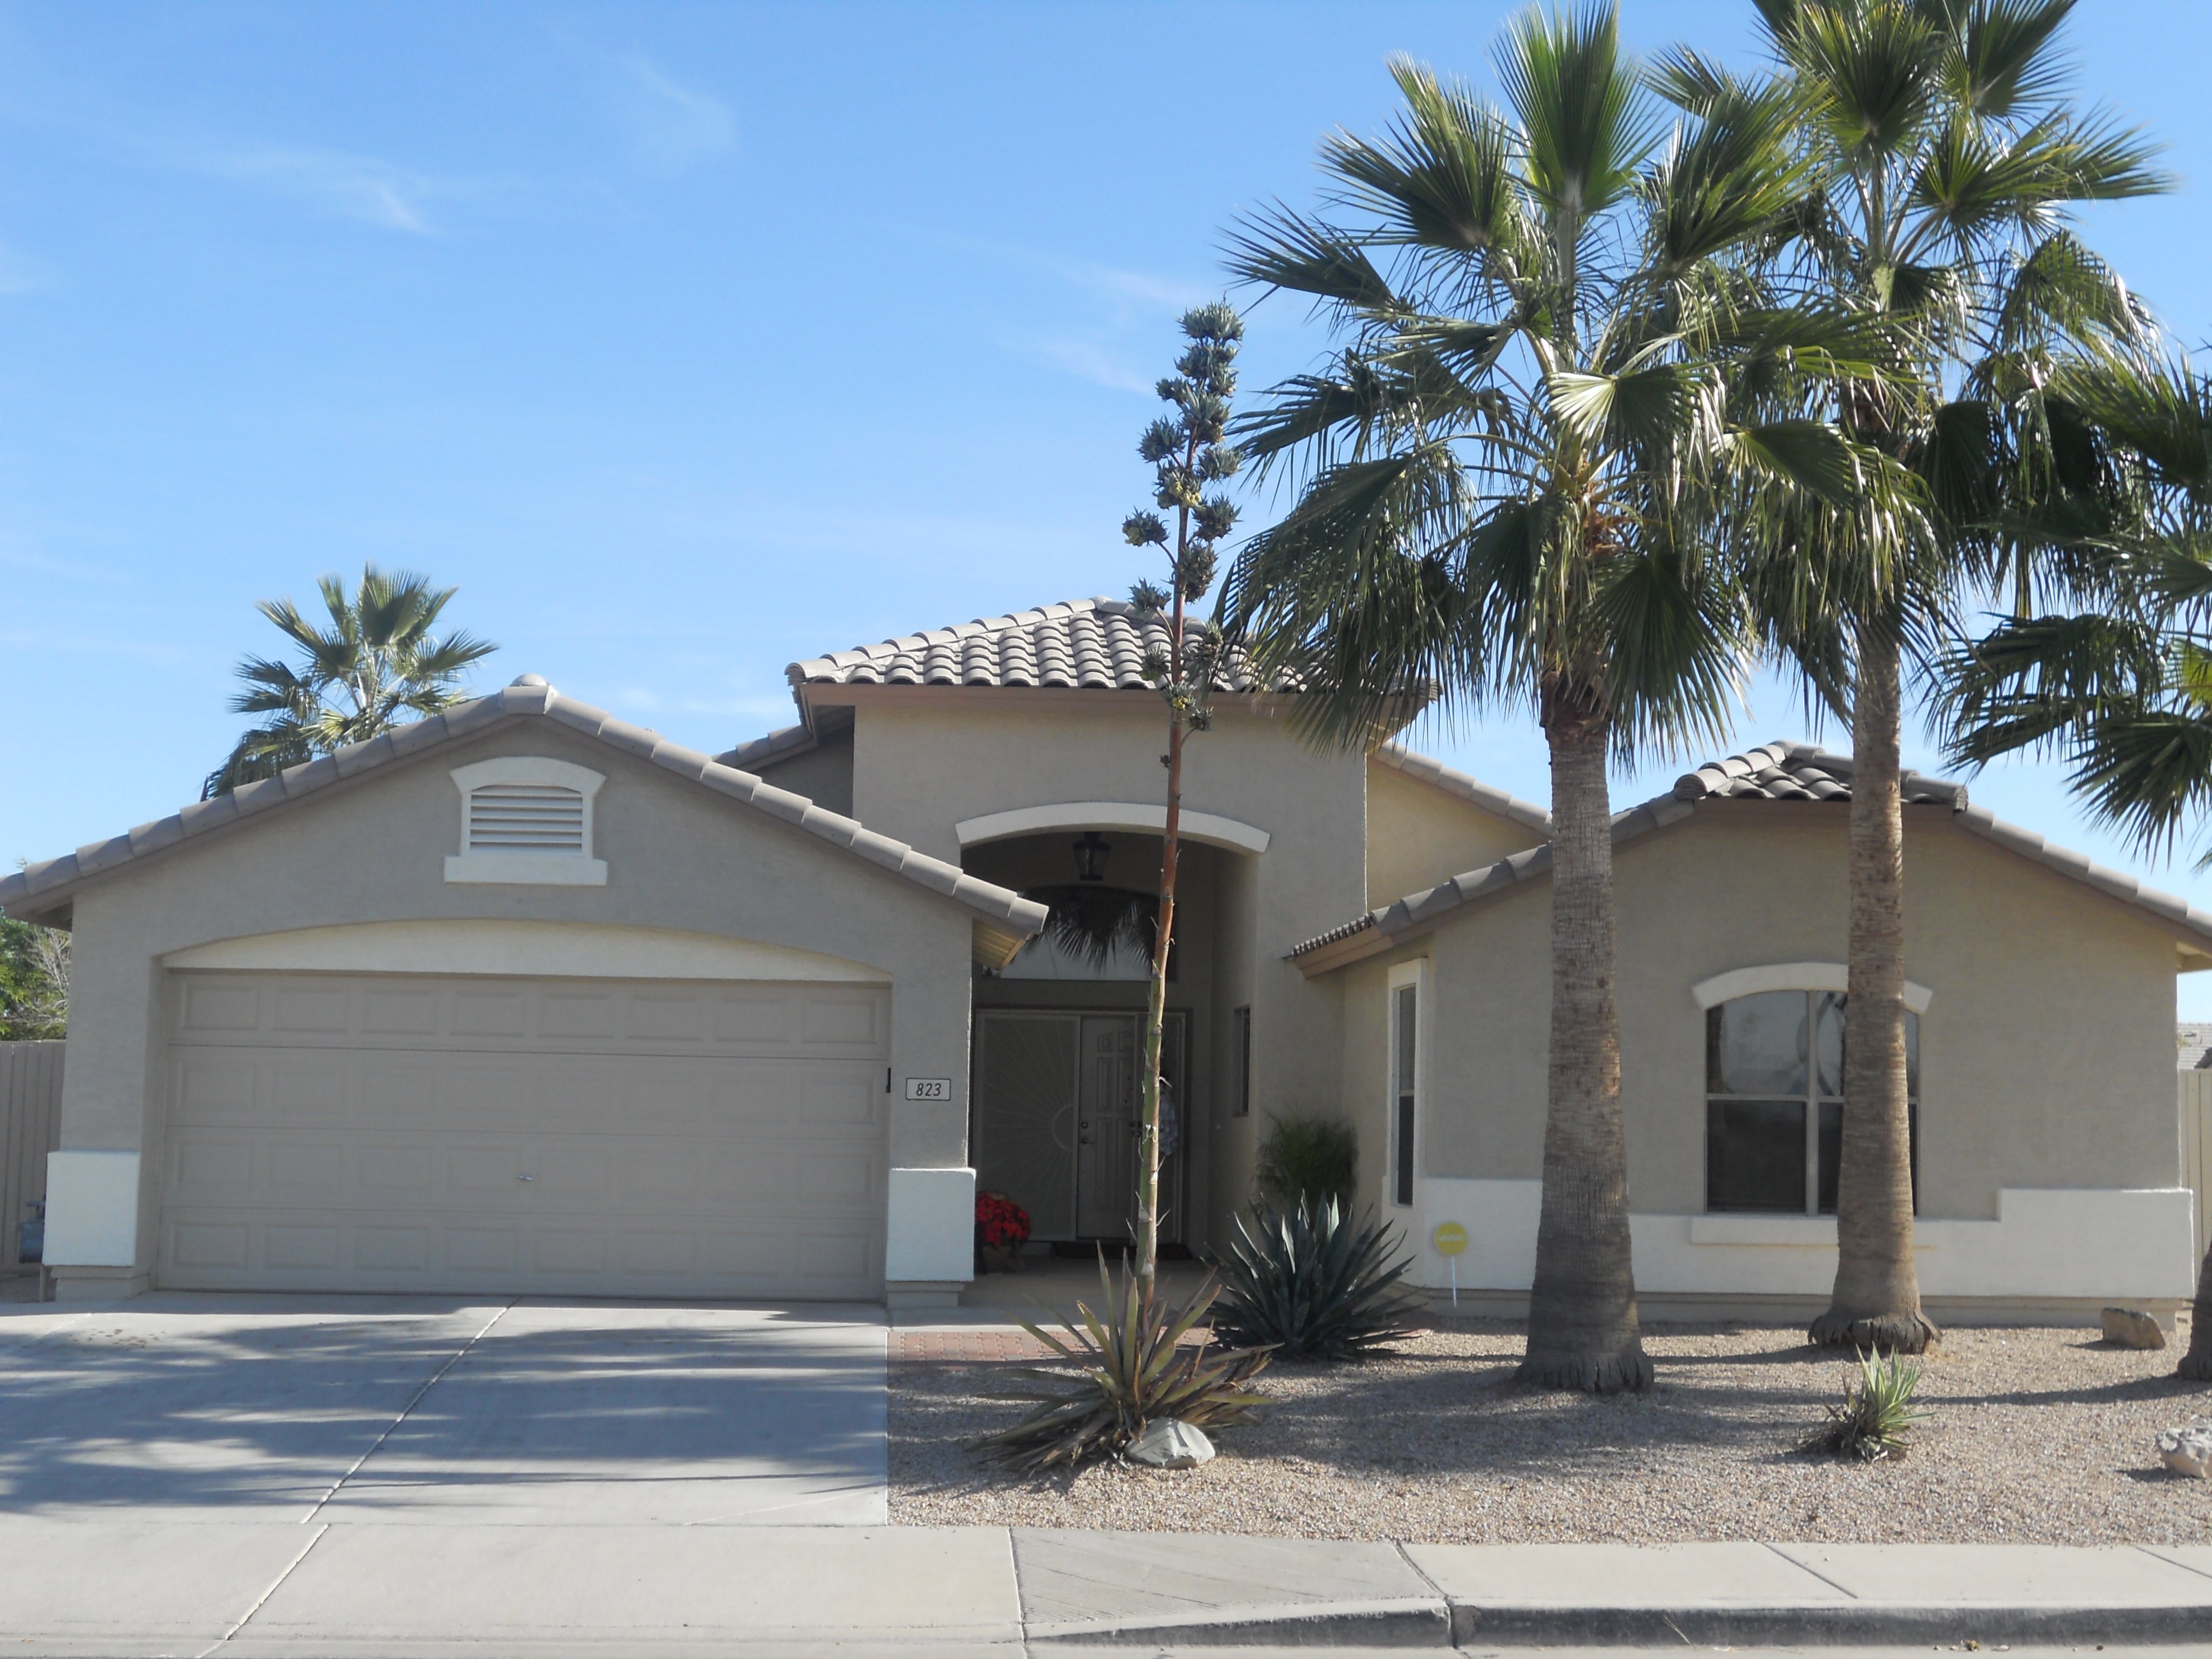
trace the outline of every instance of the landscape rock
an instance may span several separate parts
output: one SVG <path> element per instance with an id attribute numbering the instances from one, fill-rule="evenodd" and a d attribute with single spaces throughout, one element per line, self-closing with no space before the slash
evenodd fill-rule
<path id="1" fill-rule="evenodd" d="M 2104 1340 L 2118 1346 L 2140 1350 L 2159 1350 L 2166 1347 L 2166 1334 L 2154 1316 L 2146 1311 L 2109 1305 L 2101 1310 L 2100 1317 Z"/>
<path id="2" fill-rule="evenodd" d="M 1152 1421 L 1129 1447 L 1126 1455 L 1131 1461 L 1153 1468 L 1174 1469 L 1189 1468 L 1213 1458 L 1216 1453 L 1208 1437 L 1200 1430 L 1177 1419 L 1169 1419 Z"/>
<path id="3" fill-rule="evenodd" d="M 2166 1467 L 2182 1474 L 2212 1479 L 2212 1425 L 2199 1424 L 2160 1431 L 2157 1445 Z"/>

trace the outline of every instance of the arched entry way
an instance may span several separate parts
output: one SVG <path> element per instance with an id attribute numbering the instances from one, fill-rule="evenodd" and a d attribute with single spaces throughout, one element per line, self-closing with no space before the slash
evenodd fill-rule
<path id="1" fill-rule="evenodd" d="M 963 866 L 980 878 L 1012 887 L 1053 907 L 1055 922 L 1001 971 L 977 970 L 973 984 L 974 1037 L 970 1153 L 981 1189 L 1004 1192 L 1029 1211 L 1036 1242 L 1125 1243 L 1133 1224 L 1142 1024 L 1162 844 L 1158 832 L 1115 823 L 1077 822 L 973 842 L 963 850 Z M 1172 1146 L 1163 1165 L 1163 1243 L 1192 1249 L 1202 1244 L 1210 1171 L 1209 1142 L 1227 1071 L 1220 1052 L 1236 975 L 1224 970 L 1249 953 L 1249 890 L 1253 839 L 1264 847 L 1265 835 L 1235 825 L 1246 846 L 1227 848 L 1216 838 L 1184 843 L 1162 1068 L 1173 1104 Z M 1037 809 L 1064 818 L 1069 809 Z"/>

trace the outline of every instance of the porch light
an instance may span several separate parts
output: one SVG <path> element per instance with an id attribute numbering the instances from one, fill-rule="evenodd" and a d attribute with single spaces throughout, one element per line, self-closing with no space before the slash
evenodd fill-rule
<path id="1" fill-rule="evenodd" d="M 1103 882 L 1105 865 L 1111 851 L 1110 843 L 1096 830 L 1085 830 L 1080 839 L 1073 844 L 1079 879 L 1087 882 Z"/>

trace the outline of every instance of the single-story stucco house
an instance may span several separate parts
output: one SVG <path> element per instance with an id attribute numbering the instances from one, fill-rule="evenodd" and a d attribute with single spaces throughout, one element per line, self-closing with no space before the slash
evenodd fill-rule
<path id="1" fill-rule="evenodd" d="M 176 1287 L 849 1298 L 950 1303 L 969 1279 L 977 1185 L 1024 1204 L 1042 1242 L 1124 1238 L 1130 1221 L 1140 956 L 1066 950 L 1045 929 L 1050 903 L 1158 881 L 1164 714 L 1139 668 L 1158 623 L 1097 599 L 979 621 L 793 665 L 799 724 L 709 759 L 568 698 L 530 675 L 492 696 L 0 881 L 9 915 L 74 929 L 76 979 L 59 1150 L 49 1163 L 47 1260 L 65 1298 Z M 1231 668 L 1187 763 L 1182 896 L 1165 1070 L 1176 1097 L 1166 1237 L 1200 1255 L 1225 1240 L 1272 1116 L 1332 1114 L 1357 1127 L 1363 1195 L 1407 1231 L 1422 1282 L 1499 1310 L 1526 1297 L 1537 1217 L 1547 1031 L 1548 822 L 1544 811 L 1396 746 L 1364 757 L 1306 749 L 1273 697 Z M 2198 1247 L 2181 1164 L 2172 1060 L 2174 975 L 2212 965 L 2212 918 L 1989 817 L 1954 783 L 1908 779 L 1908 928 L 1922 1284 L 1939 1320 L 2183 1301 Z M 1849 762 L 1778 744 L 1705 767 L 1618 821 L 1622 1048 L 1638 1277 L 1648 1312 L 1805 1312 L 1831 1279 Z M 1454 1264 L 1430 1243 L 1445 1220 L 1472 1240 Z"/>

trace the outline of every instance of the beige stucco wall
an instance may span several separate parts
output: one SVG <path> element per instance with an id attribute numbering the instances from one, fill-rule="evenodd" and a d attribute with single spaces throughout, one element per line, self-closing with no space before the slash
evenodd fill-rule
<path id="1" fill-rule="evenodd" d="M 757 768 L 757 775 L 778 787 L 807 797 L 831 811 L 853 816 L 853 745 L 850 728 L 828 735 L 820 744 L 781 760 Z"/>
<path id="2" fill-rule="evenodd" d="M 1379 760 L 1368 762 L 1367 904 L 1381 907 L 1542 842 L 1543 834 L 1488 811 L 1437 785 L 1415 778 Z"/>
<path id="3" fill-rule="evenodd" d="M 1365 907 L 1366 762 L 1361 756 L 1316 753 L 1301 743 L 1285 720 L 1231 698 L 1220 702 L 1212 731 L 1192 737 L 1185 753 L 1184 806 L 1262 830 L 1270 838 L 1264 854 L 1230 856 L 1214 952 L 1222 997 L 1255 1006 L 1255 1115 L 1243 1121 L 1214 1113 L 1208 1235 L 1218 1239 L 1224 1216 L 1248 1195 L 1251 1134 L 1270 1113 L 1334 1113 L 1339 1109 L 1339 998 L 1333 987 L 1308 984 L 1283 953 Z M 1163 710 L 1155 694 L 855 688 L 854 808 L 863 823 L 948 860 L 962 857 L 957 823 L 988 814 L 1075 801 L 1160 803 L 1164 791 Z M 1225 1018 L 1203 1040 L 1218 1068 Z"/>
<path id="4" fill-rule="evenodd" d="M 76 899 L 71 1054 L 61 1126 L 64 1147 L 143 1152 L 140 1259 L 149 1256 L 155 1231 L 162 1066 L 156 1012 L 166 953 L 218 939 L 348 922 L 473 918 L 617 924 L 715 934 L 823 952 L 877 969 L 892 977 L 892 1062 L 896 1073 L 957 1079 L 953 1098 L 937 1103 L 893 1103 L 888 1152 L 891 1165 L 943 1169 L 964 1163 L 970 917 L 966 909 L 773 818 L 544 719 L 519 718 L 420 757 L 386 767 L 93 882 Z M 610 869 L 605 887 L 447 884 L 442 867 L 460 841 L 460 797 L 448 774 L 457 766 L 502 755 L 554 757 L 606 775 L 595 802 L 595 851 Z"/>
<path id="5" fill-rule="evenodd" d="M 2171 1058 L 2175 951 L 2157 920 L 1951 826 L 1948 809 L 1907 811 L 1906 973 L 1934 994 L 1922 1023 L 1921 1212 L 1924 1218 L 1996 1219 L 2001 1188 L 2173 1188 L 2180 1179 Z M 1704 1021 L 1690 988 L 1727 969 L 1790 962 L 1844 960 L 1846 923 L 1844 810 L 1808 803 L 1708 805 L 1687 823 L 1631 841 L 1618 854 L 1623 1087 L 1632 1206 L 1640 1212 L 1696 1213 L 1704 1210 Z M 1344 970 L 1344 1091 L 1359 1108 L 1364 1180 L 1380 1180 L 1369 1151 L 1382 1146 L 1385 981 L 1391 962 L 1431 956 L 1437 988 L 1423 1173 L 1433 1176 L 1534 1180 L 1540 1175 L 1548 1015 L 1549 884 L 1540 881 L 1441 925 L 1425 939 Z"/>

